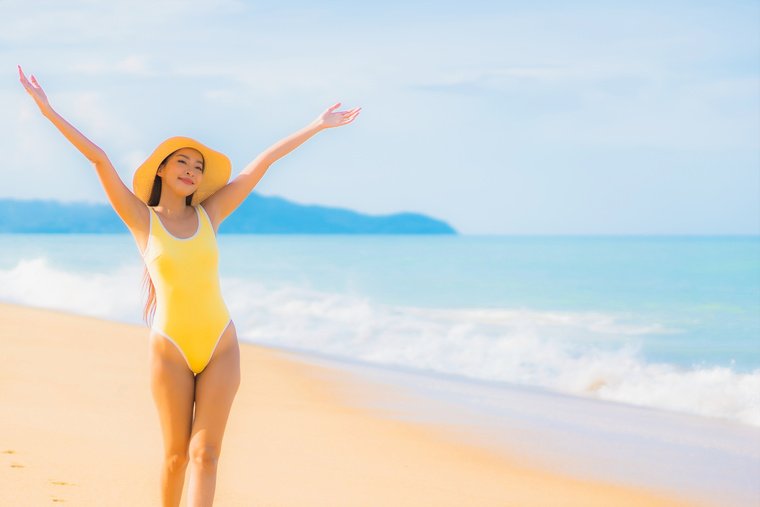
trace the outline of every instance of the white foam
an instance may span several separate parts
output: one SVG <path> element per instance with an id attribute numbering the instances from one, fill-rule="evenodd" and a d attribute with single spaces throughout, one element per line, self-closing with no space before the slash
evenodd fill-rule
<path id="1" fill-rule="evenodd" d="M 371 304 L 367 298 L 317 292 L 291 287 L 269 290 L 249 284 L 230 282 L 225 289 L 233 314 L 240 322 L 241 337 L 254 342 L 389 365 L 396 365 L 480 379 L 543 387 L 565 393 L 705 416 L 720 417 L 760 427 L 760 369 L 750 373 L 740 373 L 726 367 L 701 367 L 683 368 L 669 364 L 648 364 L 640 357 L 638 344 L 632 338 L 648 334 L 669 334 L 682 332 L 654 323 L 639 326 L 616 322 L 612 316 L 597 313 L 539 312 L 526 310 L 482 309 L 439 310 Z"/>
<path id="2" fill-rule="evenodd" d="M 36 258 L 29 260 L 22 260 L 13 268 L 6 271 L 0 270 L 0 301 L 63 311 L 84 315 L 135 323 L 140 321 L 140 286 L 141 274 L 138 268 L 130 267 L 122 267 L 110 274 L 72 272 L 51 267 L 45 258 Z"/>
<path id="3" fill-rule="evenodd" d="M 699 415 L 724 418 L 760 427 L 760 370 L 742 374 L 729 367 L 679 367 L 674 365 L 646 363 L 641 357 L 636 339 L 644 335 L 678 333 L 655 322 L 636 325 L 619 322 L 611 315 L 587 312 L 541 312 L 524 309 L 426 309 L 375 304 L 365 297 L 315 291 L 296 287 L 269 288 L 246 280 L 223 280 L 223 291 L 242 340 L 387 365 L 394 365 L 488 380 L 543 387 L 560 392 Z M 110 273 L 91 274 L 55 268 L 40 258 L 20 261 L 12 270 L 0 271 L 0 300 L 134 323 L 140 322 L 141 310 L 140 290 L 141 270 L 139 266 L 122 267 Z"/>

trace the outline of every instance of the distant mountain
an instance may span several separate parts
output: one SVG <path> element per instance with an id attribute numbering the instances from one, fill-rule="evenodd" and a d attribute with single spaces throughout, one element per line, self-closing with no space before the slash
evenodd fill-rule
<path id="1" fill-rule="evenodd" d="M 231 216 L 222 223 L 219 233 L 282 234 L 456 234 L 455 230 L 445 222 L 424 215 L 412 213 L 402 213 L 380 216 L 365 215 L 350 210 L 312 205 L 308 206 L 297 204 L 278 197 L 267 197 L 252 193 Z M 109 204 L 66 203 L 50 200 L 28 200 L 0 199 L 0 233 L 120 233 L 129 232 Z"/>

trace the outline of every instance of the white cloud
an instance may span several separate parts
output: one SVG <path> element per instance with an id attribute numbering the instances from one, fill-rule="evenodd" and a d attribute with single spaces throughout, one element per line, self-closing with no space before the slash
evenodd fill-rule
<path id="1" fill-rule="evenodd" d="M 160 74 L 151 63 L 147 57 L 133 54 L 119 61 L 115 61 L 111 58 L 98 57 L 92 60 L 72 62 L 70 69 L 73 73 L 82 74 L 80 73 L 102 76 L 108 74 L 124 74 L 142 77 L 156 76 Z"/>

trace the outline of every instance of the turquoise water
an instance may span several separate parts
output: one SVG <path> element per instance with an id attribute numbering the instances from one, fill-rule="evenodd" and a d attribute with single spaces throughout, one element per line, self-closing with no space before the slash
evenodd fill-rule
<path id="1" fill-rule="evenodd" d="M 538 386 L 568 393 L 729 418 L 760 425 L 760 275 L 760 237 L 564 237 L 220 235 L 222 289 L 242 340 L 370 362 L 495 381 Z M 0 235 L 0 301 L 42 306 L 129 322 L 139 322 L 141 261 L 133 239 L 126 235 Z"/>
<path id="2" fill-rule="evenodd" d="M 221 273 L 272 282 L 294 281 L 327 291 L 351 292 L 366 295 L 381 303 L 432 308 L 526 308 L 539 311 L 604 312 L 633 323 L 652 322 L 682 331 L 645 340 L 644 351 L 651 360 L 674 362 L 687 366 L 694 364 L 735 364 L 744 371 L 760 367 L 760 239 L 751 237 L 591 238 L 478 237 L 369 237 L 337 236 L 331 237 L 223 236 L 220 242 L 226 255 Z"/>
<path id="3" fill-rule="evenodd" d="M 429 308 L 524 308 L 537 311 L 602 312 L 614 315 L 620 322 L 656 323 L 679 332 L 644 339 L 643 352 L 651 360 L 681 364 L 734 365 L 743 372 L 760 367 L 760 237 L 549 237 L 381 236 L 221 235 L 221 276 L 254 280 L 272 287 L 288 283 L 323 291 L 365 296 L 377 303 Z M 78 272 L 109 272 L 124 264 L 139 264 L 140 258 L 132 238 L 125 235 L 0 235 L 0 269 L 11 269 L 22 259 L 47 258 L 53 266 Z"/>

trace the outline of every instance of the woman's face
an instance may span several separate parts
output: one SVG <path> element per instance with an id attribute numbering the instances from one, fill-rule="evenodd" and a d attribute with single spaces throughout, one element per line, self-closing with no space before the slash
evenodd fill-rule
<path id="1" fill-rule="evenodd" d="M 203 170 L 204 166 L 202 154 L 193 148 L 183 148 L 173 153 L 168 159 L 165 164 L 159 167 L 157 173 L 162 179 L 162 191 L 167 187 L 181 195 L 191 195 L 198 187 L 203 177 Z"/>

